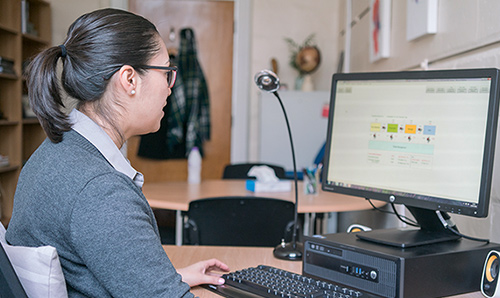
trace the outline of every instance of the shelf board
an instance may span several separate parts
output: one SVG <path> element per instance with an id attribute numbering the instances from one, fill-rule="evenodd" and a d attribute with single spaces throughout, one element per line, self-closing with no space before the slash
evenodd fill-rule
<path id="1" fill-rule="evenodd" d="M 4 73 L 0 73 L 0 78 L 15 80 L 18 79 L 18 76 L 14 74 Z"/>
<path id="2" fill-rule="evenodd" d="M 14 126 L 19 124 L 19 121 L 4 120 L 0 120 L 0 126 Z"/>
<path id="3" fill-rule="evenodd" d="M 50 6 L 50 2 L 49 2 L 45 0 L 29 0 L 29 2 L 37 3 L 43 5 Z"/>
<path id="4" fill-rule="evenodd" d="M 23 124 L 28 125 L 38 125 L 40 124 L 37 118 L 23 118 Z"/>
<path id="5" fill-rule="evenodd" d="M 15 29 L 0 23 L 0 31 L 6 32 L 12 34 L 16 35 L 17 33 L 18 35 L 18 31 Z"/>
<path id="6" fill-rule="evenodd" d="M 32 35 L 34 34 L 23 33 L 23 39 L 27 41 L 34 42 L 38 43 L 42 45 L 47 45 L 50 43 L 49 41 L 39 37 L 40 36 Z"/>
<path id="7" fill-rule="evenodd" d="M 0 167 L 0 173 L 4 173 L 18 170 L 19 168 L 19 166 L 17 165 L 7 165 L 9 166 L 4 166 Z"/>

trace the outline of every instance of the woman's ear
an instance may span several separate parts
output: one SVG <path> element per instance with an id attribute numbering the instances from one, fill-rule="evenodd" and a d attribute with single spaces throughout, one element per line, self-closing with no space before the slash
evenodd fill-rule
<path id="1" fill-rule="evenodd" d="M 120 86 L 128 95 L 132 96 L 136 94 L 137 83 L 138 79 L 138 74 L 137 72 L 132 66 L 128 65 L 123 65 L 118 72 Z"/>

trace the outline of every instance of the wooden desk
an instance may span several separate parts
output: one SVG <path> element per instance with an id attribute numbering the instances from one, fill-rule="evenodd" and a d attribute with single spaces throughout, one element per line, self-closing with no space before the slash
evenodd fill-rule
<path id="1" fill-rule="evenodd" d="M 293 184 L 291 192 L 262 192 L 256 193 L 246 190 L 244 180 L 204 180 L 199 184 L 190 184 L 184 181 L 165 182 L 153 183 L 145 183 L 143 187 L 143 192 L 152 208 L 156 208 L 176 210 L 176 245 L 182 245 L 182 211 L 187 211 L 191 201 L 204 198 L 231 196 L 255 196 L 275 198 L 295 202 L 295 197 Z M 298 207 L 298 213 L 305 213 L 306 217 L 304 225 L 304 231 L 310 231 L 310 223 L 312 219 L 310 213 L 314 217 L 316 213 L 336 212 L 366 210 L 372 208 L 366 200 L 362 198 L 345 195 L 323 192 L 321 189 L 317 194 L 311 195 L 304 194 L 302 182 L 299 182 L 298 189 L 299 200 Z M 378 207 L 385 205 L 385 203 L 380 201 L 373 201 L 373 204 Z"/>
<path id="2" fill-rule="evenodd" d="M 207 246 L 181 246 L 165 245 L 164 248 L 173 264 L 177 268 L 182 268 L 198 261 L 204 260 L 212 258 L 216 258 L 227 264 L 232 271 L 238 270 L 250 267 L 254 267 L 261 264 L 272 266 L 297 273 L 302 273 L 302 262 L 281 260 L 274 258 L 272 252 L 273 248 L 251 247 L 229 247 Z M 191 292 L 200 298 L 211 297 L 221 297 L 201 287 L 194 287 Z M 454 296 L 456 298 L 484 298 L 480 292 L 475 292 L 466 294 Z"/>

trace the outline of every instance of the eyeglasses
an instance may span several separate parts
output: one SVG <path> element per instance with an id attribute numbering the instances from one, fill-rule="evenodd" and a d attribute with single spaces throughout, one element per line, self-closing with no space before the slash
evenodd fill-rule
<path id="1" fill-rule="evenodd" d="M 177 67 L 154 66 L 151 65 L 137 65 L 131 67 L 138 68 L 146 69 L 161 70 L 167 70 L 166 75 L 168 86 L 169 88 L 173 88 L 174 85 L 176 80 L 177 71 Z M 103 79 L 108 80 L 113 76 L 113 74 L 117 72 L 121 66 L 119 66 L 118 69 L 112 71 L 112 72 L 105 76 L 103 76 Z"/>
<path id="2" fill-rule="evenodd" d="M 146 69 L 161 70 L 167 70 L 166 75 L 169 88 L 173 88 L 174 85 L 176 80 L 177 71 L 177 67 L 169 67 L 159 66 L 143 65 L 139 65 L 134 67 Z"/>

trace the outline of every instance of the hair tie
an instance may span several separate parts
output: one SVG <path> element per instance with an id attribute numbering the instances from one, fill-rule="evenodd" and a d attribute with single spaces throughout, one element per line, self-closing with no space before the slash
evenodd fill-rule
<path id="1" fill-rule="evenodd" d="M 64 58 L 67 56 L 67 51 L 65 46 L 63 45 L 59 45 L 59 46 L 61 49 L 61 57 Z"/>

